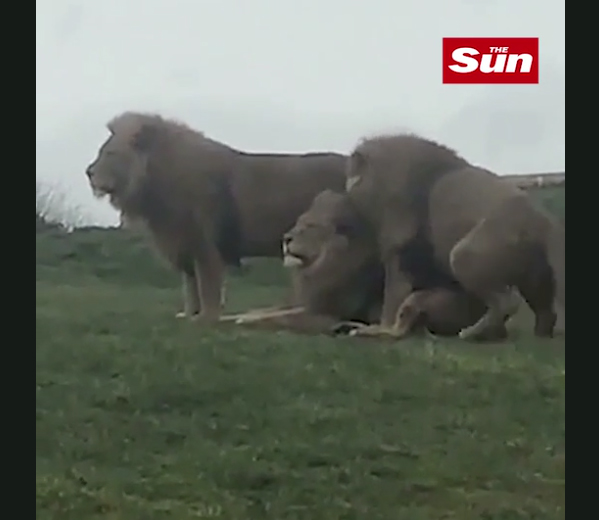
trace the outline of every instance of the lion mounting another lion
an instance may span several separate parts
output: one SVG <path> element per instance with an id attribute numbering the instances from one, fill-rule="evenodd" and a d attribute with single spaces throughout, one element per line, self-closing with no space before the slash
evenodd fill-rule
<path id="1" fill-rule="evenodd" d="M 297 303 L 295 307 L 286 306 L 254 310 L 241 314 L 225 316 L 223 320 L 247 326 L 270 329 L 287 329 L 295 332 L 312 334 L 346 332 L 362 325 L 375 323 L 380 320 L 383 299 L 384 273 L 373 234 L 364 219 L 358 214 L 346 195 L 326 190 L 316 196 L 310 208 L 299 217 L 295 225 L 285 236 L 283 241 L 284 263 L 290 270 Z M 481 301 L 465 293 L 451 280 L 439 274 L 431 261 L 423 256 L 428 252 L 421 248 L 413 248 L 409 253 L 413 256 L 403 267 L 409 271 L 413 285 L 417 290 L 408 297 L 398 313 L 401 319 L 398 335 L 405 336 L 425 331 L 442 336 L 456 335 L 462 328 L 473 324 L 485 313 L 486 307 Z M 485 339 L 502 339 L 508 334 L 502 325 Z"/>
<path id="2" fill-rule="evenodd" d="M 472 165 L 452 150 L 430 140 L 410 134 L 366 138 L 355 148 L 348 161 L 346 189 L 350 198 L 360 213 L 373 227 L 385 270 L 383 309 L 380 324 L 354 330 L 351 334 L 364 336 L 399 335 L 398 311 L 412 290 L 410 280 L 401 269 L 402 257 L 413 242 L 429 243 L 436 262 L 447 273 L 454 277 L 464 289 L 484 302 L 488 311 L 475 323 L 459 332 L 462 339 L 478 339 L 492 333 L 500 327 L 515 313 L 517 306 L 514 289 L 518 290 L 535 315 L 535 335 L 548 337 L 553 335 L 556 319 L 555 301 L 565 316 L 565 229 L 543 210 L 537 207 L 526 193 L 490 171 Z"/>
<path id="3" fill-rule="evenodd" d="M 364 140 L 349 157 L 337 153 L 285 154 L 252 154 L 240 152 L 182 124 L 154 115 L 126 111 L 108 123 L 110 135 L 86 171 L 94 195 L 108 198 L 126 222 L 140 224 L 149 232 L 158 251 L 183 276 L 184 316 L 217 321 L 221 316 L 224 294 L 224 265 L 240 266 L 241 258 L 255 256 L 282 257 L 293 268 L 296 306 L 270 309 L 275 315 L 284 311 L 288 323 L 310 322 L 319 331 L 332 322 L 353 321 L 371 324 L 351 332 L 356 335 L 391 335 L 397 337 L 420 326 L 421 321 L 435 322 L 437 311 L 442 319 L 450 315 L 442 310 L 453 297 L 475 299 L 474 309 L 487 309 L 472 323 L 464 323 L 460 336 L 478 339 L 502 336 L 506 321 L 515 311 L 514 289 L 518 290 L 535 313 L 535 334 L 551 337 L 556 319 L 555 299 L 565 317 L 565 229 L 535 205 L 523 191 L 490 172 L 474 166 L 444 146 L 414 135 L 387 136 Z M 467 312 L 458 312 L 451 323 L 466 319 Z M 259 322 L 257 312 L 246 320 Z"/>
<path id="4" fill-rule="evenodd" d="M 158 251 L 178 271 L 182 273 L 184 296 L 184 316 L 218 320 L 221 314 L 225 265 L 239 266 L 243 257 L 272 256 L 281 257 L 281 238 L 310 204 L 316 194 L 325 189 L 343 191 L 346 156 L 334 153 L 283 154 L 260 154 L 244 153 L 209 138 L 183 124 L 154 115 L 126 111 L 108 123 L 110 135 L 100 148 L 97 157 L 85 170 L 93 192 L 98 197 L 108 197 L 112 205 L 121 212 L 124 222 L 141 223 L 149 232 Z"/>

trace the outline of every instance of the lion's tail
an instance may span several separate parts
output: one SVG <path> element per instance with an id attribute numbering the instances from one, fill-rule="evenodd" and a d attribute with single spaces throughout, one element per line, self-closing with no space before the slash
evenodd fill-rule
<path id="1" fill-rule="evenodd" d="M 549 229 L 546 236 L 545 245 L 547 257 L 553 272 L 555 284 L 555 299 L 565 310 L 565 227 L 558 224 L 553 224 Z"/>

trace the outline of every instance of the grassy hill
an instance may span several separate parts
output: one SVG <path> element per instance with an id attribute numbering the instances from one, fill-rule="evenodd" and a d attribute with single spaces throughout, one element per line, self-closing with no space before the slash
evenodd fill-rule
<path id="1" fill-rule="evenodd" d="M 526 330 L 506 344 L 478 346 L 452 341 L 375 342 L 348 338 L 304 337 L 215 326 L 206 328 L 173 319 L 180 300 L 178 278 L 158 261 L 141 238 L 120 230 L 95 228 L 65 232 L 56 227 L 36 231 L 36 507 L 38 519 L 182 519 L 213 518 L 237 520 L 430 519 L 563 519 L 565 498 L 565 359 L 563 339 L 539 342 Z M 285 274 L 276 261 L 256 261 L 245 275 L 232 276 L 228 293 L 234 310 L 276 302 L 285 290 Z M 542 191 L 535 195 L 554 212 L 565 215 L 564 190 Z"/>

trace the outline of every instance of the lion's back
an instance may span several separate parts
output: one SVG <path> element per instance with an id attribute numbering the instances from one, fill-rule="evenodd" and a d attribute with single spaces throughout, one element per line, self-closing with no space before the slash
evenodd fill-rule
<path id="1" fill-rule="evenodd" d="M 298 217 L 308 209 L 316 195 L 325 190 L 343 192 L 345 183 L 345 156 L 332 153 L 315 153 L 302 155 L 291 155 L 275 154 L 251 155 L 247 154 L 243 156 L 244 165 L 236 173 L 232 181 L 232 188 L 238 205 L 244 243 L 244 253 L 250 256 L 277 255 L 281 252 L 280 242 L 283 234 L 293 227 Z"/>

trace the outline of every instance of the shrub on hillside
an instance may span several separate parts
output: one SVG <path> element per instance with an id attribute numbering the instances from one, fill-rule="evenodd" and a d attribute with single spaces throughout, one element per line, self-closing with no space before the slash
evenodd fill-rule
<path id="1" fill-rule="evenodd" d="M 36 232 L 43 231 L 49 229 L 71 229 L 84 225 L 86 220 L 82 209 L 78 206 L 69 202 L 66 192 L 57 185 L 41 182 L 36 180 Z"/>

